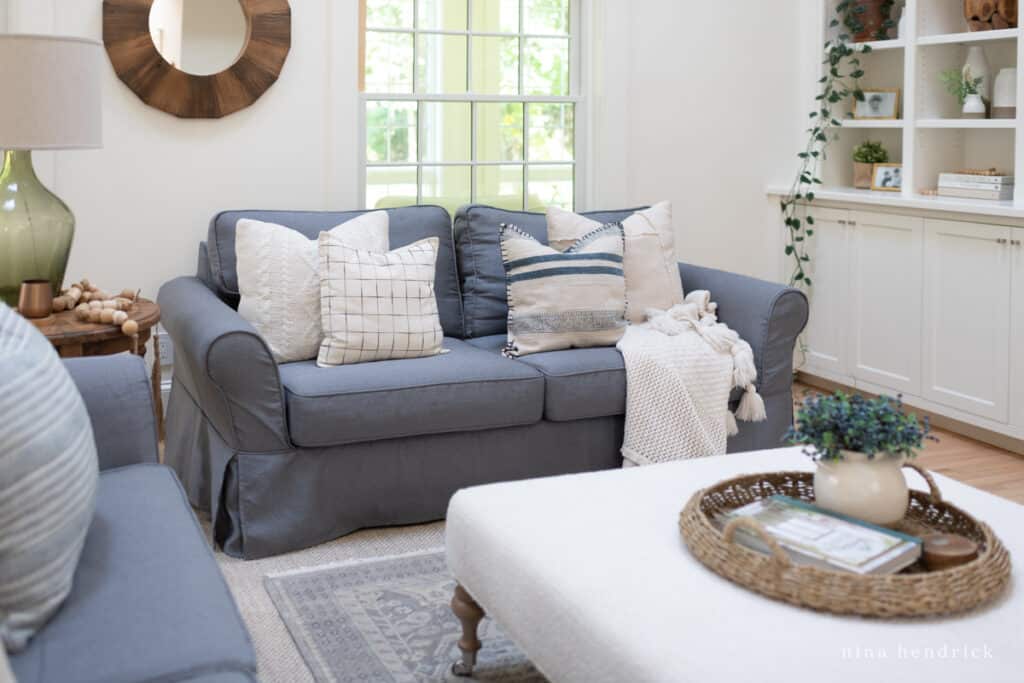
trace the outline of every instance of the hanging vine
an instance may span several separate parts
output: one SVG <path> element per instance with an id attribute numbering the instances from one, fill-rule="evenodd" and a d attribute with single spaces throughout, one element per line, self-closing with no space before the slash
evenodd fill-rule
<path id="1" fill-rule="evenodd" d="M 811 124 L 806 145 L 798 155 L 800 163 L 790 191 L 779 201 L 788 235 L 785 254 L 792 259 L 793 267 L 790 276 L 790 285 L 812 287 L 812 281 L 806 270 L 811 258 L 807 251 L 807 238 L 814 234 L 814 218 L 809 212 L 809 205 L 815 198 L 814 188 L 823 183 L 818 174 L 820 162 L 825 159 L 829 141 L 838 137 L 834 130 L 842 125 L 833 108 L 851 97 L 856 101 L 864 101 L 864 94 L 859 82 L 864 73 L 859 56 L 871 52 L 870 45 L 851 44 L 852 37 L 865 31 L 863 16 L 867 11 L 864 0 L 843 0 L 836 5 L 836 16 L 830 21 L 829 29 L 839 29 L 840 34 L 824 43 L 826 74 L 819 79 L 820 91 L 816 98 L 816 109 L 808 114 Z M 896 24 L 891 18 L 892 0 L 881 3 L 882 21 L 872 38 L 887 39 L 887 30 Z"/>

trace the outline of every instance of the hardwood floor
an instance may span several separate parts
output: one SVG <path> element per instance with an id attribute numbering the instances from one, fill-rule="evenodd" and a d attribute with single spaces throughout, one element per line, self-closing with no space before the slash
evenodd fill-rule
<path id="1" fill-rule="evenodd" d="M 927 468 L 975 487 L 1020 503 L 1024 503 L 1024 457 L 1009 452 L 942 429 L 935 428 L 932 433 L 938 438 L 938 442 L 927 442 L 924 450 L 918 459 L 918 463 Z M 799 401 L 805 393 L 822 393 L 819 389 L 798 383 L 794 388 L 794 397 Z"/>

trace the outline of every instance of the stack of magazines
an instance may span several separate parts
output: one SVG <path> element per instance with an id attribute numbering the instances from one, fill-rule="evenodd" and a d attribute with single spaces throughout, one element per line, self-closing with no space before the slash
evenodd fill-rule
<path id="1" fill-rule="evenodd" d="M 922 551 L 921 539 L 823 509 L 809 503 L 781 495 L 776 495 L 752 503 L 719 516 L 717 522 L 722 526 L 735 517 L 753 517 L 775 539 L 795 564 L 811 565 L 826 569 L 839 570 L 862 574 L 888 574 L 895 573 L 917 561 Z M 766 553 L 771 551 L 757 534 L 740 526 L 734 539 L 748 548 Z"/>
<path id="2" fill-rule="evenodd" d="M 982 175 L 963 173 L 940 173 L 937 192 L 941 196 L 977 199 L 1004 200 L 1013 199 L 1014 185 L 1014 176 L 1008 175 Z"/>

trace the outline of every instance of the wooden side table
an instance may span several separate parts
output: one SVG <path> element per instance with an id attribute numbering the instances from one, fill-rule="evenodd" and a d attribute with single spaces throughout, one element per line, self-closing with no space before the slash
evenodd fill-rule
<path id="1" fill-rule="evenodd" d="M 72 310 L 55 313 L 45 318 L 31 320 L 55 347 L 62 358 L 117 354 L 125 351 L 145 357 L 147 343 L 153 335 L 153 330 L 160 319 L 160 308 L 155 302 L 139 298 L 127 312 L 129 319 L 135 320 L 139 326 L 137 339 L 124 335 L 119 325 L 83 322 L 76 318 Z M 151 378 L 151 388 L 159 439 L 164 439 L 164 426 L 161 387 L 161 365 L 158 341 L 153 339 L 154 359 Z"/>

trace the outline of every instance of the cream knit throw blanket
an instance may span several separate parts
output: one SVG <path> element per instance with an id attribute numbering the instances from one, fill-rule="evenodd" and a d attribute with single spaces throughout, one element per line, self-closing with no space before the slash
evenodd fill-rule
<path id="1" fill-rule="evenodd" d="M 726 325 L 717 321 L 716 305 L 706 290 L 695 290 L 685 297 L 685 302 L 665 311 L 653 309 L 647 311 L 647 322 L 630 326 L 616 346 L 624 357 L 627 382 L 626 420 L 623 446 L 624 466 L 639 465 L 726 453 L 727 436 L 737 433 L 736 419 L 759 422 L 766 418 L 764 402 L 755 389 L 756 371 L 751 347 Z M 729 411 L 729 395 L 735 386 L 745 390 L 735 415 Z"/>

